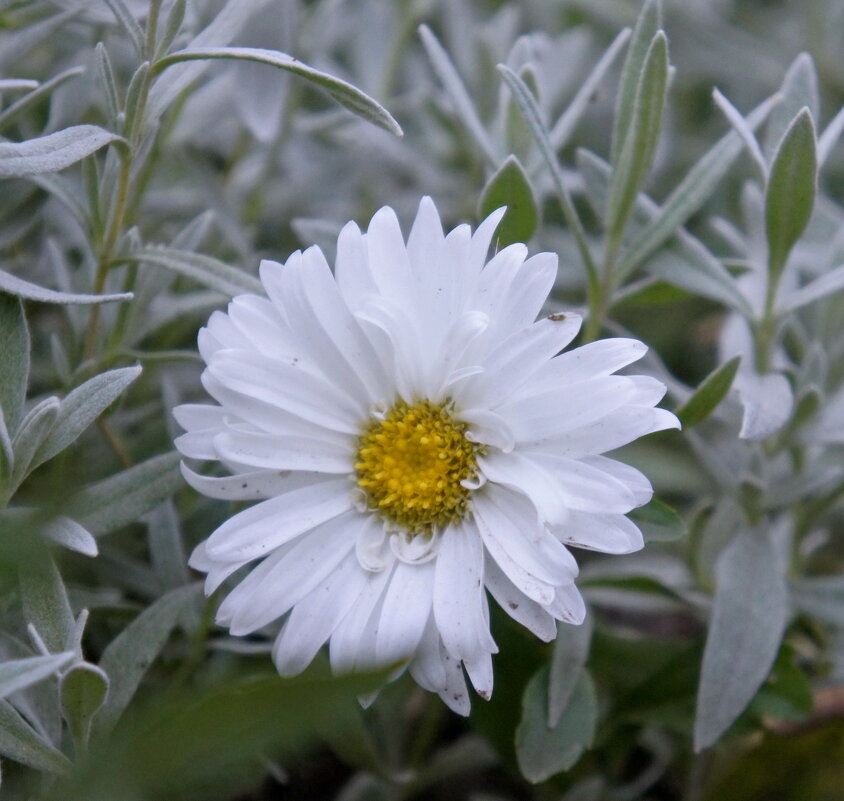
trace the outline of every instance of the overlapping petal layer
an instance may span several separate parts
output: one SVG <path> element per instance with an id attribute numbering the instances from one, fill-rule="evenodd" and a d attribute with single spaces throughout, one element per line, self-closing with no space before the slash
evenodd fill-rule
<path id="1" fill-rule="evenodd" d="M 555 619 L 579 624 L 586 611 L 575 585 L 577 565 L 566 545 L 623 554 L 642 547 L 642 535 L 625 514 L 651 499 L 651 484 L 638 470 L 601 455 L 648 433 L 679 426 L 674 414 L 655 407 L 665 391 L 660 381 L 615 373 L 644 355 L 645 345 L 629 338 L 605 340 L 562 353 L 578 333 L 580 318 L 574 314 L 554 314 L 536 321 L 556 276 L 556 256 L 546 253 L 528 258 L 525 245 L 510 245 L 486 260 L 501 210 L 474 231 L 463 225 L 445 235 L 433 201 L 424 198 L 406 242 L 394 212 L 384 207 L 373 218 L 365 234 L 350 222 L 340 234 L 334 275 L 317 247 L 293 254 L 284 265 L 265 260 L 260 273 L 268 297 L 239 296 L 200 332 L 199 347 L 207 366 L 202 383 L 218 405 L 183 405 L 174 412 L 185 433 L 175 442 L 186 458 L 221 461 L 230 476 L 209 479 L 184 466 L 188 483 L 211 498 L 259 501 L 233 516 L 194 551 L 190 565 L 208 574 L 209 593 L 239 571 L 245 571 L 219 607 L 218 622 L 241 635 L 281 622 L 272 655 L 280 672 L 288 676 L 304 669 L 326 641 L 335 671 L 404 661 L 419 684 L 438 693 L 453 710 L 466 715 L 470 706 L 463 669 L 478 693 L 488 698 L 493 685 L 488 597 L 544 641 L 555 637 Z M 447 524 L 406 530 L 371 500 L 355 468 L 363 435 L 392 410 L 424 404 L 453 419 L 468 441 L 459 458 L 473 458 L 465 508 Z M 426 486 L 405 496 L 426 503 Z M 381 474 L 367 461 L 367 481 Z"/>

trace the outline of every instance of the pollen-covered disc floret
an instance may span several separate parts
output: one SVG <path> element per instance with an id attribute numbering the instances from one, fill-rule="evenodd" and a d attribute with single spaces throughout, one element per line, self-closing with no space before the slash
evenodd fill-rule
<path id="1" fill-rule="evenodd" d="M 448 403 L 434 404 L 425 399 L 410 405 L 403 401 L 396 402 L 383 418 L 373 420 L 361 436 L 356 456 L 357 484 L 365 494 L 368 506 L 382 517 L 409 534 L 431 534 L 435 528 L 459 521 L 466 513 L 469 491 L 463 483 L 477 475 L 476 453 L 479 447 L 466 438 L 467 424 L 459 422 L 451 414 Z"/>
<path id="2" fill-rule="evenodd" d="M 206 593 L 224 588 L 216 619 L 234 635 L 275 636 L 272 657 L 281 675 L 299 674 L 327 642 L 333 672 L 406 664 L 413 678 L 462 715 L 470 710 L 467 678 L 481 697 L 488 698 L 493 688 L 492 656 L 498 650 L 490 631 L 490 601 L 545 642 L 556 637 L 558 621 L 580 624 L 587 610 L 575 582 L 578 570 L 571 545 L 620 555 L 643 547 L 642 533 L 626 514 L 652 499 L 651 484 L 641 472 L 604 454 L 654 431 L 678 426 L 675 415 L 657 407 L 666 387 L 654 377 L 618 373 L 644 355 L 647 347 L 632 338 L 605 339 L 566 351 L 581 326 L 577 313 L 543 313 L 557 274 L 557 256 L 546 252 L 529 257 L 525 245 L 513 243 L 488 256 L 503 209 L 493 213 L 474 230 L 465 224 L 445 233 L 433 201 L 424 198 L 406 239 L 392 208 L 378 210 L 365 232 L 349 222 L 339 234 L 333 270 L 317 246 L 291 255 L 285 264 L 263 261 L 259 273 L 266 295 L 243 294 L 212 316 L 199 335 L 203 385 L 217 404 L 185 404 L 173 411 L 186 433 L 175 442 L 185 458 L 220 463 L 222 475 L 203 476 L 183 464 L 183 475 L 199 492 L 226 501 L 248 501 L 194 550 L 189 564 L 207 574 Z"/>

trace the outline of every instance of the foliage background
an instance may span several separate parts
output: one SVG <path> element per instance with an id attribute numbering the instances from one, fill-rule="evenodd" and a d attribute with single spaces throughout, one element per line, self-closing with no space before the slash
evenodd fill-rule
<path id="1" fill-rule="evenodd" d="M 666 0 L 665 4 L 604 0 L 228 0 L 0 1 L 0 409 L 0 748 L 3 798 L 438 799 L 801 799 L 838 799 L 844 780 L 844 670 L 842 301 L 842 126 L 841 0 Z M 665 381 L 686 430 L 653 436 L 622 454 L 652 477 L 660 503 L 646 509 L 647 549 L 627 558 L 578 553 L 591 619 L 547 646 L 496 614 L 496 693 L 464 722 L 405 678 L 388 685 L 365 712 L 354 699 L 381 683 L 380 675 L 331 680 L 323 663 L 291 682 L 272 676 L 265 638 L 234 639 L 212 626 L 215 598 L 204 600 L 184 556 L 232 511 L 183 487 L 173 449 L 172 406 L 201 396 L 195 331 L 230 295 L 254 290 L 257 262 L 318 242 L 331 259 L 338 228 L 389 203 L 407 223 L 424 193 L 433 196 L 448 226 L 471 220 L 504 203 L 511 207 L 502 236 L 561 253 L 561 271 L 550 309 L 588 309 L 590 337 L 630 333 L 652 346 L 644 369 Z M 287 52 L 319 71 L 299 76 L 271 64 L 238 60 L 177 62 L 174 51 L 231 45 Z M 765 122 L 741 116 L 777 92 Z M 360 112 L 364 120 L 328 99 L 320 86 Z M 90 295 L 134 293 L 98 306 Z"/>

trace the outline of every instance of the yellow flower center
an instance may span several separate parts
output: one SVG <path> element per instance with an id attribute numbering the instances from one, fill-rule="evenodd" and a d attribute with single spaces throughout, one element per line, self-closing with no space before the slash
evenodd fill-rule
<path id="1" fill-rule="evenodd" d="M 383 419 L 372 420 L 361 435 L 356 457 L 357 484 L 365 494 L 370 508 L 410 533 L 432 533 L 434 527 L 440 527 L 461 519 L 465 514 L 470 491 L 460 483 L 477 475 L 476 455 L 479 447 L 466 438 L 467 425 L 454 419 L 448 402 L 439 405 L 423 400 L 410 405 L 402 401 L 395 402 Z"/>

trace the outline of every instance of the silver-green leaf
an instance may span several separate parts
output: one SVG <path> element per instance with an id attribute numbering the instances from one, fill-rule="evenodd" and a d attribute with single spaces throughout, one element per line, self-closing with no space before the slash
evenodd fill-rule
<path id="1" fill-rule="evenodd" d="M 109 677 L 101 668 L 89 663 L 81 662 L 73 667 L 62 676 L 60 683 L 60 699 L 63 717 L 67 721 L 78 755 L 86 750 L 94 717 L 105 702 L 109 689 Z"/>
<path id="2" fill-rule="evenodd" d="M 245 293 L 264 294 L 263 286 L 256 277 L 211 257 L 171 248 L 159 247 L 149 247 L 131 254 L 130 258 L 135 261 L 160 267 L 185 276 L 207 287 L 231 297 Z"/>
<path id="3" fill-rule="evenodd" d="M 185 606 L 193 604 L 200 590 L 200 585 L 192 585 L 172 590 L 146 609 L 106 647 L 99 664 L 110 678 L 109 695 L 96 719 L 95 730 L 97 736 L 103 736 L 113 728 L 130 702 L 144 675 L 167 641 Z"/>
<path id="4" fill-rule="evenodd" d="M 3 699 L 14 693 L 33 685 L 45 679 L 69 663 L 75 656 L 74 651 L 66 651 L 56 654 L 16 659 L 0 663 L 0 699 Z"/>
<path id="5" fill-rule="evenodd" d="M 489 179 L 481 194 L 480 205 L 480 216 L 484 218 L 500 207 L 506 207 L 507 210 L 498 228 L 496 237 L 500 248 L 516 242 L 528 242 L 536 229 L 539 218 L 539 211 L 536 199 L 524 168 L 516 157 L 511 154 Z"/>
<path id="6" fill-rule="evenodd" d="M 9 436 L 14 436 L 22 416 L 26 394 L 29 372 L 29 334 L 20 299 L 0 292 L 0 357 L 0 404 Z M 0 290 L 4 289 L 0 279 Z"/>
<path id="7" fill-rule="evenodd" d="M 96 376 L 73 390 L 61 401 L 55 425 L 48 437 L 40 444 L 32 460 L 31 469 L 55 456 L 73 443 L 103 411 L 109 407 L 142 372 L 140 365 L 109 371 Z"/>
<path id="8" fill-rule="evenodd" d="M 588 674 L 584 673 L 577 684 L 566 708 L 555 727 L 548 727 L 548 668 L 541 668 L 529 681 L 523 696 L 521 720 L 516 731 L 515 744 L 517 759 L 522 774 L 532 783 L 541 782 L 560 772 L 568 770 L 575 765 L 583 753 L 592 744 L 597 718 L 597 704 L 594 686 Z"/>
<path id="9" fill-rule="evenodd" d="M 555 640 L 549 667 L 548 702 L 548 718 L 547 725 L 552 728 L 558 725 L 561 718 L 571 701 L 584 672 L 591 645 L 593 625 L 591 616 L 587 615 L 583 623 L 577 627 L 560 621 L 557 625 L 557 636 Z"/>
<path id="10" fill-rule="evenodd" d="M 84 489 L 68 501 L 65 511 L 96 536 L 101 536 L 137 520 L 157 506 L 183 484 L 179 467 L 180 456 L 175 452 L 170 452 L 150 459 Z"/>
<path id="11" fill-rule="evenodd" d="M 17 143 L 9 142 L 0 142 L 0 178 L 20 177 L 58 171 L 64 169 L 90 155 L 109 143 L 125 143 L 121 137 L 100 127 L 92 125 L 76 125 L 51 134 Z"/>
<path id="12" fill-rule="evenodd" d="M 788 590 L 776 548 L 768 530 L 742 530 L 720 555 L 715 568 L 716 588 L 712 618 L 704 652 L 694 731 L 694 743 L 696 751 L 711 746 L 741 714 L 767 677 L 779 649 L 789 612 Z"/>
<path id="13" fill-rule="evenodd" d="M 612 253 L 620 244 L 624 227 L 633 208 L 637 195 L 649 172 L 660 133 L 666 97 L 669 65 L 667 39 L 661 31 L 654 38 L 645 58 L 630 121 L 630 127 L 612 170 L 606 218 L 608 247 Z"/>
<path id="14" fill-rule="evenodd" d="M 65 773 L 71 766 L 70 761 L 58 750 L 44 739 L 20 714 L 8 701 L 2 700 L 0 704 L 0 755 L 40 771 L 51 773 Z"/>
<path id="15" fill-rule="evenodd" d="M 772 162 L 765 198 L 765 217 L 769 254 L 769 280 L 776 282 L 781 274 L 792 248 L 803 232 L 810 219 L 814 203 L 817 181 L 817 160 L 815 127 L 809 110 L 805 107 L 794 119 L 781 140 Z"/>
<path id="16" fill-rule="evenodd" d="M 616 102 L 611 149 L 611 163 L 616 163 L 624 144 L 631 121 L 641 74 L 646 57 L 654 37 L 662 27 L 662 5 L 660 0 L 647 0 L 640 11 L 631 39 L 623 67 Z"/>
<path id="17" fill-rule="evenodd" d="M 332 98 L 358 116 L 398 136 L 402 135 L 401 127 L 388 111 L 370 96 L 346 81 L 314 68 L 283 52 L 257 48 L 235 47 L 195 47 L 172 53 L 160 59 L 153 65 L 151 73 L 154 77 L 171 65 L 189 61 L 219 59 L 245 60 L 264 64 L 285 70 L 305 79 L 327 92 Z"/>

